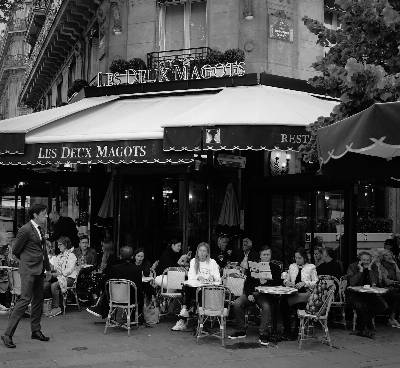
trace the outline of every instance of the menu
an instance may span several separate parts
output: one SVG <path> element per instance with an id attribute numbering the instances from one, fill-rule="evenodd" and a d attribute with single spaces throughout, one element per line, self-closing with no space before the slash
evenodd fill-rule
<path id="1" fill-rule="evenodd" d="M 251 273 L 251 277 L 259 279 L 263 279 L 272 280 L 272 276 L 269 262 L 255 262 L 249 261 L 249 268 Z"/>

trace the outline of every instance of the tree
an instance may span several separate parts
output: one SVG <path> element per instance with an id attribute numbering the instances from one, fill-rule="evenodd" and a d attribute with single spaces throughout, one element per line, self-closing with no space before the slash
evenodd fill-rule
<path id="1" fill-rule="evenodd" d="M 24 0 L 0 0 L 0 23 L 7 23 L 7 22 L 10 18 L 10 17 L 17 8 L 17 7 L 22 5 L 24 2 Z"/>
<path id="2" fill-rule="evenodd" d="M 308 81 L 312 86 L 325 90 L 327 94 L 340 99 L 340 103 L 336 106 L 329 117 L 321 117 L 307 128 L 311 134 L 311 139 L 309 143 L 301 147 L 306 162 L 316 162 L 318 158 L 316 143 L 316 133 L 318 128 L 329 125 L 344 118 L 361 111 L 376 102 L 386 102 L 399 100 L 400 94 L 400 40 L 398 36 L 400 29 L 400 0 L 334 0 L 330 2 L 338 16 L 338 21 L 341 26 L 338 30 L 329 30 L 320 22 L 304 16 L 303 21 L 307 28 L 317 36 L 317 44 L 330 48 L 324 57 L 312 64 L 318 75 Z"/>

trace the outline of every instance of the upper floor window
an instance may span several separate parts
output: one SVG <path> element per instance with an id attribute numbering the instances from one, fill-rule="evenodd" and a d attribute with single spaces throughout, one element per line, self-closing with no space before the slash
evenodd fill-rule
<path id="1" fill-rule="evenodd" d="M 206 0 L 173 0 L 163 2 L 160 8 L 159 19 L 159 31 L 160 51 L 187 49 L 207 46 L 207 31 Z"/>

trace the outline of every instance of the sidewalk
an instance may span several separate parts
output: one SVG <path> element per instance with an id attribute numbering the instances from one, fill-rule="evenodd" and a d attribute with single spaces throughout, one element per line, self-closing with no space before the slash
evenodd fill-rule
<path id="1" fill-rule="evenodd" d="M 84 368 L 94 367 L 98 368 L 145 367 L 165 368 L 230 367 L 260 368 L 268 366 L 276 368 L 335 367 L 366 367 L 396 368 L 400 366 L 400 330 L 378 325 L 377 338 L 372 340 L 349 335 L 349 331 L 332 328 L 331 333 L 335 348 L 330 350 L 328 346 L 313 341 L 305 342 L 302 350 L 298 349 L 297 342 L 282 342 L 276 347 L 263 347 L 257 344 L 257 328 L 250 328 L 247 339 L 234 342 L 227 340 L 227 345 L 224 349 L 216 338 L 204 338 L 197 344 L 193 335 L 188 332 L 174 332 L 170 331 L 174 321 L 167 320 L 152 328 L 142 327 L 132 330 L 130 338 L 125 330 L 110 329 L 107 335 L 103 334 L 104 324 L 94 323 L 100 321 L 84 311 L 80 312 L 71 311 L 65 316 L 59 316 L 51 319 L 43 318 L 43 332 L 51 337 L 50 343 L 43 343 L 30 339 L 29 320 L 23 319 L 13 339 L 17 345 L 17 349 L 7 349 L 0 345 L 0 367 L 37 368 L 63 367 Z M 7 320 L 7 316 L 0 316 L 0 331 L 4 331 Z"/>

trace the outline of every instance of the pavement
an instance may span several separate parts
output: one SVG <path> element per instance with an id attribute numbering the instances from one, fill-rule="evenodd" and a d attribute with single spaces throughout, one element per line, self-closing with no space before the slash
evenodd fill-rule
<path id="1" fill-rule="evenodd" d="M 297 342 L 282 342 L 275 346 L 264 347 L 258 344 L 257 327 L 250 327 L 247 338 L 233 341 L 227 339 L 226 348 L 222 347 L 220 341 L 211 337 L 204 338 L 198 343 L 191 332 L 174 332 L 170 330 L 176 319 L 163 319 L 160 324 L 150 328 L 142 326 L 132 330 L 131 336 L 127 336 L 127 331 L 122 329 L 112 329 L 104 336 L 104 324 L 84 311 L 79 312 L 71 310 L 66 315 L 49 318 L 44 317 L 42 321 L 42 331 L 52 339 L 47 343 L 30 339 L 29 319 L 23 319 L 17 329 L 14 339 L 17 349 L 6 349 L 1 343 L 0 348 L 0 368 L 58 368 L 62 367 L 77 368 L 140 368 L 150 367 L 159 368 L 174 368 L 255 367 L 259 368 L 269 366 L 276 368 L 330 367 L 395 368 L 400 367 L 400 330 L 381 325 L 377 325 L 377 336 L 375 340 L 349 335 L 349 331 L 341 329 L 330 329 L 334 347 L 332 349 L 318 341 L 306 341 L 300 351 Z M 7 321 L 7 316 L 1 315 L 0 320 L 0 331 L 4 331 Z M 233 330 L 228 325 L 228 332 Z"/>

